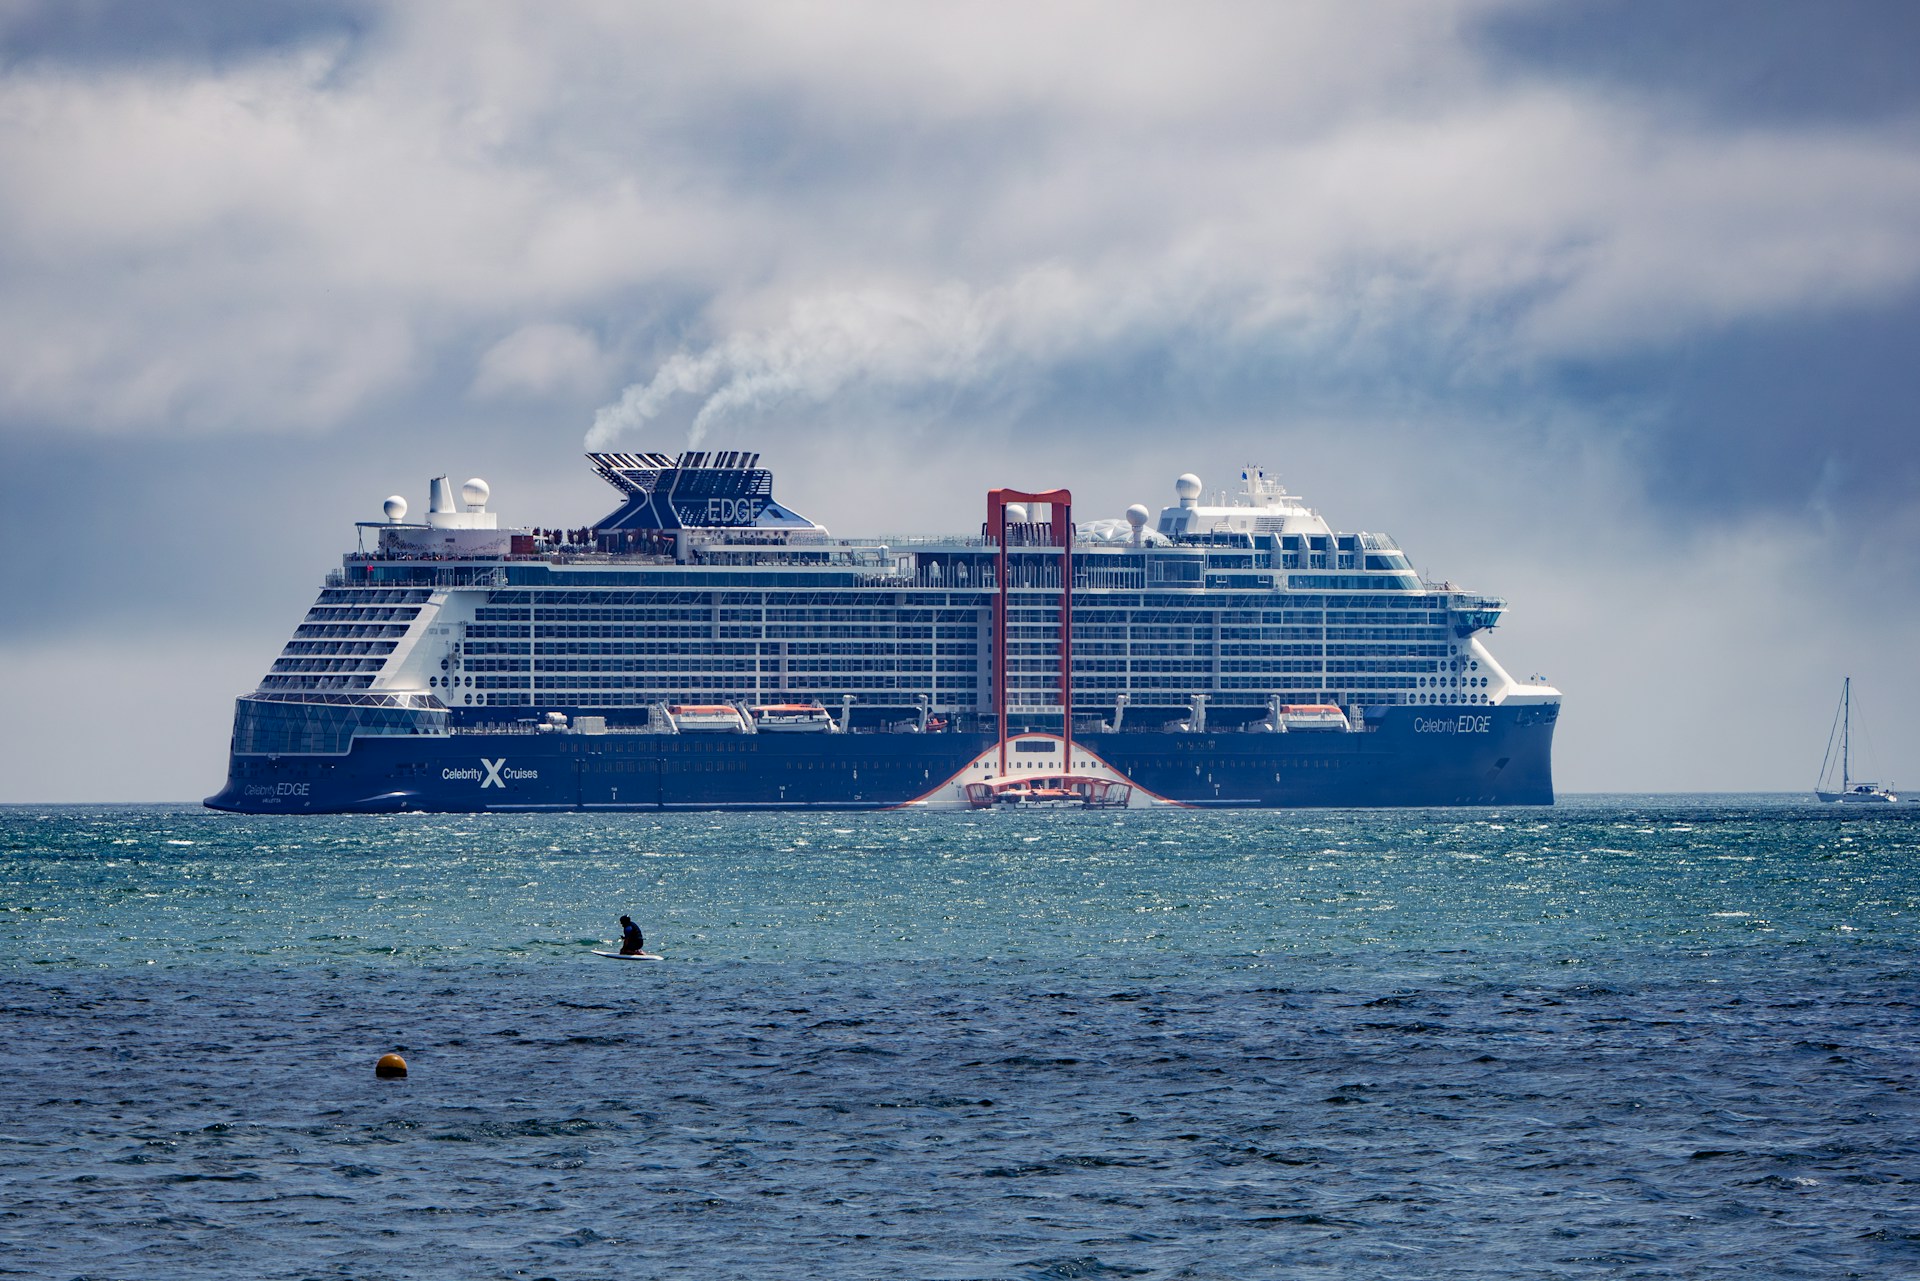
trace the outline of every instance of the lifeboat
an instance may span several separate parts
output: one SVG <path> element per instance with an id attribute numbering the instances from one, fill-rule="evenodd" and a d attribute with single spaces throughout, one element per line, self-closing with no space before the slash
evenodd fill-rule
<path id="1" fill-rule="evenodd" d="M 1287 732 L 1311 731 L 1350 732 L 1351 727 L 1345 715 L 1338 706 L 1327 704 L 1282 705 L 1277 708 L 1279 723 L 1276 727 Z"/>
<path id="2" fill-rule="evenodd" d="M 672 705 L 666 708 L 676 730 L 681 733 L 746 733 L 747 725 L 739 710 L 729 705 Z"/>
<path id="3" fill-rule="evenodd" d="M 756 731 L 763 733 L 826 733 L 837 732 L 838 728 L 825 708 L 816 703 L 789 703 L 753 706 L 751 710 Z"/>

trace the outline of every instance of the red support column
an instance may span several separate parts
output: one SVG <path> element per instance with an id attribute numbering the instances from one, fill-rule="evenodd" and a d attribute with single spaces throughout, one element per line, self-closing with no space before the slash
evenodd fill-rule
<path id="1" fill-rule="evenodd" d="M 1063 712 L 1063 730 L 1064 768 L 1070 774 L 1072 770 L 1071 677 L 1072 647 L 1072 540 L 1071 501 L 1065 490 L 1060 492 L 1063 499 L 1052 504 L 1054 535 L 1061 543 L 1061 585 L 1058 608 L 1059 672 L 1060 699 Z"/>
<path id="2" fill-rule="evenodd" d="M 1007 610 L 1009 570 L 1010 566 L 1007 543 L 1004 499 L 997 490 L 990 498 L 990 508 L 998 549 L 993 643 L 994 647 L 993 672 L 999 758 L 998 778 L 1004 779 L 1007 772 Z"/>
<path id="3" fill-rule="evenodd" d="M 1061 540 L 1061 591 L 1059 599 L 1059 686 L 1063 717 L 1063 741 L 1066 751 L 1066 769 L 1071 771 L 1071 632 L 1072 532 L 1070 491 L 1063 489 L 1033 493 L 998 488 L 988 492 L 988 534 L 998 542 L 994 620 L 994 697 L 999 743 L 999 774 L 1003 779 L 1007 772 L 1007 598 L 1010 570 L 1006 529 L 1005 508 L 1009 502 L 1046 503 L 1050 506 L 1054 536 Z"/>

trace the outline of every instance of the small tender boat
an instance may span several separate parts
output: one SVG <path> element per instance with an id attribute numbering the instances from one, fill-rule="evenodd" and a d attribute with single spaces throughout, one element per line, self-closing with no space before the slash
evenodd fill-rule
<path id="1" fill-rule="evenodd" d="M 1840 785 L 1838 790 L 1827 790 L 1828 775 L 1833 759 L 1833 736 L 1831 732 L 1827 753 L 1823 763 L 1820 781 L 1816 788 L 1816 796 L 1821 802 L 1859 804 L 1884 804 L 1897 802 L 1898 798 L 1891 790 L 1871 783 L 1853 783 L 1850 776 L 1850 676 L 1843 680 L 1842 700 L 1836 717 L 1839 740 Z"/>
<path id="2" fill-rule="evenodd" d="M 757 733 L 837 733 L 838 727 L 824 707 L 816 703 L 788 703 L 752 706 L 751 710 Z"/>
<path id="3" fill-rule="evenodd" d="M 1029 776 L 966 784 L 964 788 L 969 805 L 976 809 L 1007 808 L 1028 809 L 1051 808 L 1124 808 L 1129 805 L 1133 788 L 1128 784 L 1112 779 L 1070 774 L 1061 776 Z"/>

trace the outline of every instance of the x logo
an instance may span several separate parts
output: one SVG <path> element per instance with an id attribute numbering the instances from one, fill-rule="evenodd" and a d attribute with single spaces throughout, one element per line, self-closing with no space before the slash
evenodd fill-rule
<path id="1" fill-rule="evenodd" d="M 481 788 L 494 787 L 506 788 L 500 772 L 505 763 L 506 758 L 501 758 L 497 760 L 489 760 L 482 758 L 481 762 L 487 773 L 481 783 Z"/>

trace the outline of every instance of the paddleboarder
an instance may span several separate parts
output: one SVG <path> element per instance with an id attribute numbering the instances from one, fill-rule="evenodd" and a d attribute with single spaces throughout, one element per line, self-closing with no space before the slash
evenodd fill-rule
<path id="1" fill-rule="evenodd" d="M 641 930 L 629 916 L 624 915 L 619 918 L 623 933 L 620 949 L 621 955 L 634 955 L 644 951 L 644 938 Z"/>

